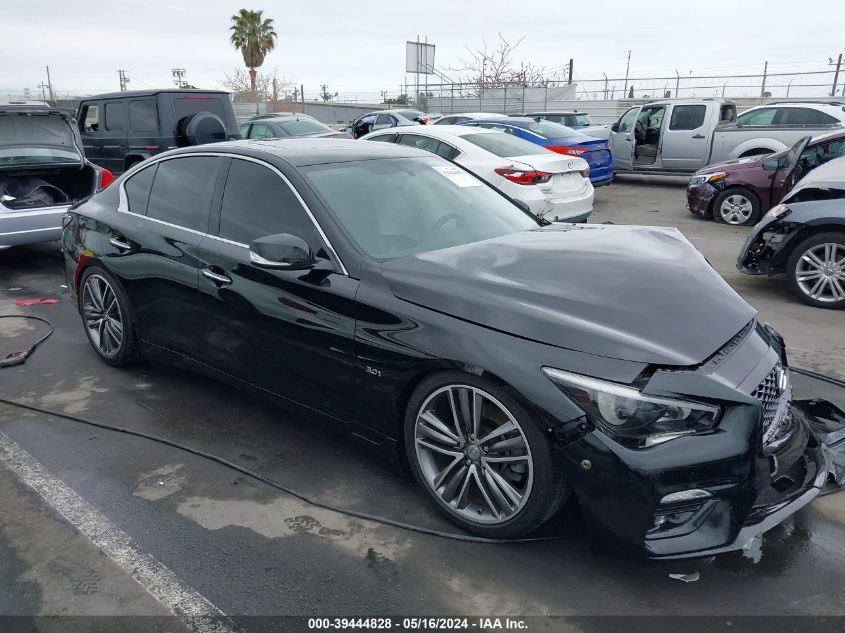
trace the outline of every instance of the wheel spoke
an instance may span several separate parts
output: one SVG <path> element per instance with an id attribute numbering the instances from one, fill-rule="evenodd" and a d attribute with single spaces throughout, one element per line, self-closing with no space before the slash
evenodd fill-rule
<path id="1" fill-rule="evenodd" d="M 480 428 L 483 405 L 483 396 L 478 392 L 473 390 L 472 416 L 471 433 L 476 439 L 479 434 Z"/>
<path id="2" fill-rule="evenodd" d="M 826 277 L 821 277 L 815 284 L 809 292 L 812 297 L 817 298 L 826 283 Z"/>
<path id="3" fill-rule="evenodd" d="M 494 482 L 496 487 L 500 489 L 508 498 L 512 505 L 518 505 L 522 498 L 519 492 L 513 488 L 513 486 L 498 473 L 495 470 L 487 468 L 484 473 Z"/>
<path id="4" fill-rule="evenodd" d="M 814 268 L 819 269 L 824 267 L 824 262 L 819 259 L 812 251 L 806 251 L 802 256 L 802 260 L 814 267 Z"/>
<path id="5" fill-rule="evenodd" d="M 436 489 L 439 488 L 450 474 L 454 474 L 454 467 L 463 462 L 464 456 L 459 454 L 439 473 L 432 486 Z"/>
<path id="6" fill-rule="evenodd" d="M 845 299 L 845 290 L 840 282 L 840 280 L 836 278 L 831 278 L 830 281 L 831 290 L 834 300 L 838 301 Z"/>
<path id="7" fill-rule="evenodd" d="M 467 474 L 469 470 L 469 467 L 465 465 L 460 465 L 462 466 L 453 473 L 442 493 L 442 498 L 447 502 L 451 502 L 455 497 L 459 487 L 467 481 Z"/>
<path id="8" fill-rule="evenodd" d="M 473 478 L 487 505 L 493 515 L 498 518 L 500 515 L 500 510 L 494 503 L 488 490 L 481 477 L 479 475 L 478 470 L 474 465 L 471 467 Z"/>
<path id="9" fill-rule="evenodd" d="M 451 413 L 452 411 L 453 422 L 456 432 L 462 443 L 466 439 L 461 428 L 460 420 L 454 396 L 454 391 L 450 388 L 447 392 Z"/>
<path id="10" fill-rule="evenodd" d="M 454 457 L 459 455 L 463 456 L 462 452 L 456 448 L 452 449 L 437 445 L 418 438 L 416 441 L 417 445 L 438 453 Z"/>
<path id="11" fill-rule="evenodd" d="M 517 455 L 495 456 L 485 455 L 487 456 L 482 457 L 482 463 L 514 463 L 522 461 L 528 461 L 529 457 L 526 455 Z M 522 447 L 521 438 L 519 445 L 514 445 L 513 448 Z M 507 440 L 509 443 L 511 440 Z"/>
<path id="12" fill-rule="evenodd" d="M 823 275 L 820 271 L 817 270 L 812 272 L 807 273 L 803 273 L 799 272 L 796 277 L 799 282 L 804 282 L 812 280 L 817 279 Z"/>
<path id="13" fill-rule="evenodd" d="M 469 399 L 470 391 L 466 388 L 459 388 L 457 391 L 457 400 L 460 422 L 464 433 L 467 435 L 473 434 L 472 425 L 473 427 L 471 409 Z"/>
<path id="14" fill-rule="evenodd" d="M 433 411 L 427 411 L 421 417 L 426 424 L 419 426 L 419 431 L 430 439 L 452 446 L 456 446 L 460 443 L 459 439 L 436 415 Z"/>
<path id="15" fill-rule="evenodd" d="M 494 438 L 519 429 L 513 421 L 508 421 L 490 432 L 482 438 L 478 440 L 479 444 L 484 444 Z"/>
<path id="16" fill-rule="evenodd" d="M 475 467 L 473 465 L 466 468 L 466 472 L 464 475 L 462 484 L 460 491 L 455 499 L 457 507 L 460 509 L 465 509 L 469 503 L 469 486 L 473 476 Z"/>

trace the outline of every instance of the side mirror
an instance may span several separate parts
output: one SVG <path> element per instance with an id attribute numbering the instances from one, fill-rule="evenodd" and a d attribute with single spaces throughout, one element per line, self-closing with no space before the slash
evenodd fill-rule
<path id="1" fill-rule="evenodd" d="M 619 123 L 618 122 L 614 122 L 610 127 L 612 132 L 618 132 Z"/>
<path id="2" fill-rule="evenodd" d="M 300 237 L 289 234 L 276 234 L 254 240 L 250 246 L 249 254 L 251 263 L 259 267 L 264 268 L 292 270 L 307 270 L 313 268 L 316 260 L 308 244 Z"/>

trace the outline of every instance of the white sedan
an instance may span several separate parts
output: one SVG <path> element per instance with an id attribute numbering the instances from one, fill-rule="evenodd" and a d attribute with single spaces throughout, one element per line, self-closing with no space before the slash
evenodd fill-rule
<path id="1" fill-rule="evenodd" d="M 522 202 L 537 216 L 550 221 L 573 222 L 585 222 L 592 211 L 594 190 L 589 178 L 589 166 L 585 160 L 575 157 L 563 156 L 530 142 L 502 132 L 467 126 L 445 125 L 404 127 L 382 130 L 363 136 L 361 140 L 391 142 L 427 150 L 457 163 L 494 186 L 513 199 Z"/>

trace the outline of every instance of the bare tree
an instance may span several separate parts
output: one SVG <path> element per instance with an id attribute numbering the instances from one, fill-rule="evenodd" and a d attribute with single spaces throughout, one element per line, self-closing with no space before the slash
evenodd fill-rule
<path id="1" fill-rule="evenodd" d="M 255 77 L 255 88 L 259 101 L 267 101 L 274 105 L 283 99 L 285 92 L 290 90 L 296 83 L 278 75 L 278 69 L 274 68 L 271 72 L 264 73 L 258 72 Z M 230 74 L 224 74 L 225 79 L 220 82 L 226 89 L 239 94 L 252 92 L 252 77 L 245 69 L 236 69 Z"/>
<path id="2" fill-rule="evenodd" d="M 525 38 L 524 36 L 512 44 L 498 32 L 498 44 L 492 49 L 486 40 L 482 40 L 482 46 L 474 49 L 466 46 L 467 56 L 458 58 L 462 66 L 450 69 L 465 73 L 464 82 L 475 84 L 480 92 L 488 88 L 499 88 L 510 83 L 517 83 L 527 87 L 544 85 L 547 79 L 545 68 L 537 66 L 530 62 L 526 63 L 521 63 L 517 66 L 513 59 L 515 50 Z"/>

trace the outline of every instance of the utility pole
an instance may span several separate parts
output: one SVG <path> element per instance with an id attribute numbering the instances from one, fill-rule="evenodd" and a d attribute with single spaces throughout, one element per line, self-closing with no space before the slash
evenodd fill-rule
<path id="1" fill-rule="evenodd" d="M 623 93 L 623 99 L 627 94 L 628 87 L 627 85 L 629 74 L 630 63 L 631 55 L 631 50 L 628 50 L 627 61 L 625 80 L 625 85 Z"/>
<path id="2" fill-rule="evenodd" d="M 608 79 L 607 75 L 603 72 L 604 80 L 604 100 L 608 100 Z"/>
<path id="3" fill-rule="evenodd" d="M 55 102 L 55 96 L 52 85 L 49 66 L 46 66 L 47 80 L 48 88 L 48 92 L 50 99 L 50 101 Z"/>
<path id="4" fill-rule="evenodd" d="M 186 76 L 186 69 L 182 68 L 172 68 L 171 73 L 173 78 L 173 82 L 177 87 L 179 89 L 183 89 L 187 85 Z"/>
<path id="5" fill-rule="evenodd" d="M 42 100 L 46 101 L 45 88 L 49 87 L 46 83 L 42 82 L 37 87 L 41 88 L 42 92 Z"/>
<path id="6" fill-rule="evenodd" d="M 117 71 L 119 75 L 120 89 L 121 93 L 122 92 L 127 90 L 127 86 L 130 80 L 126 76 L 126 70 L 120 69 Z"/>
<path id="7" fill-rule="evenodd" d="M 677 69 L 675 69 L 676 75 L 676 89 L 674 95 L 675 98 L 678 98 L 680 77 L 679 73 Z"/>
<path id="8" fill-rule="evenodd" d="M 835 74 L 831 94 L 830 96 L 836 96 L 837 86 L 840 70 L 842 63 L 843 54 L 840 53 L 837 60 Z M 833 63 L 831 58 L 831 64 Z"/>
<path id="9" fill-rule="evenodd" d="M 763 76 L 762 80 L 761 91 L 761 97 L 765 97 L 767 73 L 768 62 L 767 60 L 764 64 Z"/>
<path id="10" fill-rule="evenodd" d="M 570 57 L 568 68 L 568 79 L 567 83 L 572 85 L 573 80 L 574 60 Z"/>

